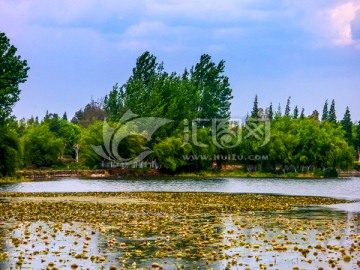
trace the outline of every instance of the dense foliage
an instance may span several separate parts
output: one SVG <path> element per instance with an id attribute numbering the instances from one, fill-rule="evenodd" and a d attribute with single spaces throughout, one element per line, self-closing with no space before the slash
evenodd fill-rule
<path id="1" fill-rule="evenodd" d="M 24 83 L 27 77 L 27 72 L 29 68 L 26 60 L 21 60 L 20 56 L 16 55 L 17 50 L 15 46 L 11 45 L 9 40 L 4 33 L 0 32 L 0 177 L 14 174 L 19 161 L 19 146 L 18 139 L 13 130 L 9 126 L 9 121 L 11 120 L 12 106 L 18 101 L 21 90 L 19 88 L 19 84 Z"/>
<path id="2" fill-rule="evenodd" d="M 16 55 L 17 50 L 14 46 L 10 44 L 10 40 L 7 38 L 5 34 L 0 32 L 0 124 L 4 124 L 4 123 L 10 116 L 12 112 L 12 107 L 19 99 L 20 92 L 19 85 L 20 84 L 25 82 L 27 78 L 27 73 L 29 69 L 27 66 L 27 60 L 21 60 L 20 56 Z"/>
<path id="3" fill-rule="evenodd" d="M 170 74 L 165 71 L 163 65 L 156 62 L 156 57 L 145 51 L 137 60 L 133 73 L 127 82 L 119 88 L 116 84 L 112 90 L 105 98 L 104 103 L 104 107 L 110 121 L 118 121 L 123 114 L 128 110 L 145 117 L 154 116 L 171 119 L 178 123 L 184 119 L 208 118 L 228 118 L 230 115 L 230 101 L 232 98 L 232 91 L 229 85 L 228 79 L 224 74 L 225 62 L 221 61 L 217 64 L 212 61 L 209 55 L 202 55 L 199 63 L 192 67 L 190 71 L 186 70 L 180 75 L 173 73 Z"/>
<path id="4" fill-rule="evenodd" d="M 220 169 L 225 165 L 235 165 L 244 171 L 285 172 L 320 172 L 326 175 L 331 175 L 338 170 L 346 170 L 351 168 L 355 158 L 360 159 L 360 123 L 352 123 L 349 107 L 342 120 L 338 122 L 335 111 L 335 101 L 333 100 L 329 110 L 327 100 L 320 118 L 317 110 L 307 117 L 296 105 L 292 111 L 290 96 L 283 112 L 280 103 L 276 112 L 272 104 L 267 108 L 259 107 L 258 95 L 255 98 L 252 111 L 244 122 L 231 121 L 230 116 L 230 109 L 232 94 L 228 79 L 224 74 L 225 62 L 214 63 L 209 55 L 202 55 L 198 63 L 181 74 L 166 72 L 163 64 L 158 63 L 156 57 L 148 52 L 141 55 L 137 60 L 131 76 L 121 87 L 117 83 L 102 101 L 92 101 L 77 112 L 70 122 L 66 114 L 61 117 L 52 113 L 46 113 L 44 119 L 33 118 L 17 121 L 11 120 L 11 106 L 18 98 L 18 84 L 25 81 L 27 68 L 25 61 L 14 55 L 16 49 L 10 47 L 9 53 L 18 63 L 18 70 L 12 75 L 18 78 L 11 82 L 9 86 L 3 86 L 6 81 L 2 79 L 0 90 L 1 119 L 6 119 L 0 126 L 0 176 L 15 173 L 16 169 L 23 168 L 59 167 L 64 168 L 98 168 L 104 165 L 119 166 L 124 164 L 115 159 L 121 158 L 121 162 L 134 160 L 146 151 L 141 163 L 158 164 L 166 172 L 185 172 Z M 2 34 L 1 41 L 5 47 L 9 47 L 8 41 Z M 137 163 L 131 163 L 131 167 L 142 167 Z"/>

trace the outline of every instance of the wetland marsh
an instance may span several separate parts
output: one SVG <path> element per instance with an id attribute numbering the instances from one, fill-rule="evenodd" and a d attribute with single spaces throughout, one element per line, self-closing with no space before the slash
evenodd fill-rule
<path id="1" fill-rule="evenodd" d="M 360 254 L 360 236 L 359 211 L 348 211 L 336 210 L 337 205 L 352 205 L 351 201 L 339 198 L 277 195 L 265 194 L 248 194 L 201 192 L 163 192 L 0 192 L 0 269 L 257 269 L 358 269 Z M 66 179 L 52 182 L 55 183 L 69 183 Z M 93 184 L 92 180 L 85 180 Z"/>

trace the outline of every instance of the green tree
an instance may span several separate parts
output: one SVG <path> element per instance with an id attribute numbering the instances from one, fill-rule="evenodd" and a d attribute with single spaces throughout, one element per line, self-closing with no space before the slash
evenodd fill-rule
<path id="1" fill-rule="evenodd" d="M 326 122 L 321 124 L 319 121 L 312 117 L 307 118 L 292 120 L 288 118 L 281 118 L 272 125 L 270 142 L 267 146 L 269 152 L 270 162 L 275 166 L 279 166 L 286 171 L 286 168 L 293 167 L 297 171 L 305 171 L 324 170 L 329 168 L 340 169 L 348 169 L 352 164 L 353 149 L 349 147 L 344 139 L 344 133 L 342 129 Z"/>
<path id="2" fill-rule="evenodd" d="M 315 120 L 319 120 L 319 112 L 316 110 L 312 111 L 314 112 L 308 117 L 315 119 Z"/>
<path id="3" fill-rule="evenodd" d="M 66 111 L 65 111 L 63 115 L 62 120 L 68 121 L 68 119 Z"/>
<path id="4" fill-rule="evenodd" d="M 124 87 L 119 87 L 118 84 L 115 84 L 112 91 L 106 96 L 105 95 L 104 104 L 104 111 L 105 109 L 107 116 L 108 114 L 108 120 L 112 122 L 117 122 L 126 111 L 125 104 L 125 96 Z"/>
<path id="5" fill-rule="evenodd" d="M 212 61 L 211 56 L 207 54 L 203 54 L 200 58 L 200 62 L 190 69 L 190 79 L 194 86 L 200 98 L 198 106 L 198 117 L 203 119 L 226 118 L 230 118 L 230 100 L 233 98 L 232 94 L 232 90 L 230 87 L 228 77 L 224 75 L 225 63 L 223 59 L 217 64 Z"/>
<path id="6" fill-rule="evenodd" d="M 49 166 L 57 164 L 63 150 L 64 143 L 61 139 L 56 137 L 54 133 L 51 132 L 48 124 L 42 123 L 43 124 L 31 126 L 27 129 L 25 135 L 21 138 L 24 154 L 24 165 L 34 165 L 38 167 Z"/>
<path id="7" fill-rule="evenodd" d="M 153 116 L 158 117 L 162 117 L 174 120 L 174 124 L 160 130 L 171 135 L 183 119 L 188 119 L 190 120 L 198 118 L 206 119 L 221 118 L 228 118 L 230 115 L 230 101 L 232 97 L 228 79 L 224 74 L 225 62 L 221 61 L 217 64 L 212 61 L 210 55 L 202 55 L 199 62 L 188 71 L 185 69 L 184 73 L 180 76 L 173 72 L 170 74 L 164 71 L 163 64 L 157 63 L 156 57 L 148 52 L 144 52 L 137 60 L 132 74 L 125 84 L 119 87 L 115 85 L 110 93 L 104 98 L 104 108 L 108 115 L 108 120 L 115 123 L 128 109 L 140 116 L 145 117 Z M 204 122 L 206 126 L 211 122 Z"/>
<path id="8" fill-rule="evenodd" d="M 328 109 L 328 100 L 326 100 L 324 105 L 323 110 L 321 121 L 325 121 L 328 120 L 329 115 L 327 114 L 329 114 Z"/>
<path id="9" fill-rule="evenodd" d="M 63 159 L 64 155 L 68 157 L 71 156 L 75 158 L 74 152 L 74 148 L 77 143 L 78 143 L 80 136 L 80 127 L 67 121 L 67 120 L 60 119 L 56 114 L 55 116 L 48 120 L 47 124 L 49 125 L 50 130 L 56 137 L 61 139 L 63 142 L 63 149 L 60 157 Z"/>
<path id="10" fill-rule="evenodd" d="M 183 167 L 187 164 L 184 156 L 189 155 L 190 150 L 190 146 L 183 145 L 183 141 L 182 138 L 173 137 L 169 137 L 155 145 L 154 149 L 153 149 L 157 160 L 161 164 L 163 168 L 172 172 L 179 170 L 179 168 Z"/>
<path id="11" fill-rule="evenodd" d="M 356 150 L 357 150 L 358 158 L 358 162 L 360 162 L 360 121 L 359 121 L 356 126 L 355 129 L 355 134 L 353 143 Z"/>
<path id="12" fill-rule="evenodd" d="M 15 123 L 12 119 L 11 115 L 13 106 L 19 99 L 20 92 L 19 85 L 26 81 L 29 68 L 26 60 L 21 60 L 20 56 L 16 55 L 17 49 L 12 45 L 11 45 L 9 40 L 4 33 L 0 32 L 0 177 L 3 176 L 13 175 L 20 163 L 21 152 L 19 144 L 18 135 L 13 129 L 11 125 Z M 25 123 L 22 121 L 19 131 L 23 132 Z"/>
<path id="13" fill-rule="evenodd" d="M 277 111 L 275 115 L 278 117 L 281 117 L 282 115 L 281 104 L 279 103 Z"/>
<path id="14" fill-rule="evenodd" d="M 156 57 L 148 52 L 145 52 L 138 58 L 132 74 L 128 80 L 123 86 L 123 90 L 126 94 L 124 98 L 124 104 L 126 109 L 131 109 L 135 113 L 141 116 L 149 116 L 149 112 L 146 108 L 148 102 L 154 99 L 153 93 L 155 85 L 159 83 L 160 76 L 163 75 L 163 66 L 157 62 Z M 121 98 L 121 92 L 119 92 L 119 98 Z"/>
<path id="15" fill-rule="evenodd" d="M 19 164 L 20 160 L 20 146 L 17 134 L 11 130 L 10 130 L 8 126 L 0 126 L 0 177 L 5 176 L 9 176 L 14 175 Z"/>
<path id="16" fill-rule="evenodd" d="M 328 114 L 328 121 L 331 123 L 336 123 L 337 120 L 335 108 L 335 100 L 332 100 L 331 106 Z"/>
<path id="17" fill-rule="evenodd" d="M 341 122 L 341 124 L 345 132 L 345 138 L 348 144 L 351 145 L 353 140 L 352 135 L 352 128 L 353 124 L 351 120 L 351 117 L 349 107 L 346 107 L 346 111 L 343 118 Z"/>
<path id="18" fill-rule="evenodd" d="M 273 114 L 273 107 L 271 102 L 270 105 L 268 113 L 268 118 L 271 120 L 273 120 L 274 115 Z"/>
<path id="19" fill-rule="evenodd" d="M 26 60 L 21 60 L 20 56 L 16 55 L 17 50 L 14 46 L 10 44 L 10 40 L 6 36 L 5 34 L 0 32 L 0 125 L 3 125 L 10 116 L 12 112 L 12 108 L 15 103 L 19 100 L 19 96 L 21 91 L 19 88 L 19 84 L 26 82 L 27 77 L 27 73 L 29 69 Z"/>
<path id="20" fill-rule="evenodd" d="M 302 108 L 300 116 L 301 119 L 304 119 L 305 117 L 305 115 L 304 108 Z"/>
<path id="21" fill-rule="evenodd" d="M 293 114 L 293 118 L 296 119 L 299 117 L 299 111 L 297 106 L 295 106 Z"/>
<path id="22" fill-rule="evenodd" d="M 101 162 L 103 159 L 92 149 L 91 145 L 97 146 L 99 145 L 103 145 L 103 121 L 96 121 L 86 128 L 81 128 L 81 136 L 79 140 L 79 144 L 80 148 L 79 153 L 79 159 L 82 164 L 91 168 L 95 169 L 101 166 Z"/>
<path id="23" fill-rule="evenodd" d="M 289 97 L 287 101 L 286 107 L 285 110 L 285 114 L 284 115 L 288 117 L 290 116 L 290 109 L 291 97 Z"/>
<path id="24" fill-rule="evenodd" d="M 253 106 L 251 113 L 251 118 L 256 119 L 259 117 L 258 99 L 258 97 L 256 94 L 254 99 Z"/>
<path id="25" fill-rule="evenodd" d="M 50 130 L 56 137 L 61 139 L 64 143 L 62 152 L 60 157 L 63 158 L 65 154 L 67 157 L 71 156 L 75 158 L 74 153 L 74 146 L 78 143 L 80 135 L 80 127 L 63 119 L 58 116 L 58 114 L 48 113 L 46 119 L 45 117 L 42 125 L 48 125 Z"/>
<path id="26" fill-rule="evenodd" d="M 106 112 L 103 110 L 102 106 L 102 102 L 100 101 L 91 100 L 91 102 L 86 105 L 84 109 L 81 109 L 74 114 L 76 115 L 72 118 L 71 122 L 80 126 L 81 127 L 87 127 L 93 123 L 99 120 L 102 121 L 104 120 L 106 116 Z M 45 117 L 44 121 L 45 121 L 47 120 L 45 119 L 49 117 L 48 111 Z"/>

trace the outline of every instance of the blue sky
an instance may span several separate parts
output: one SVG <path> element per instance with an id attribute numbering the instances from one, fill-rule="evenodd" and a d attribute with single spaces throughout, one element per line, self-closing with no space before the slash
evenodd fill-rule
<path id="1" fill-rule="evenodd" d="M 229 77 L 234 97 L 232 104 L 232 117 L 244 116 L 251 110 L 255 94 L 259 95 L 259 106 L 265 108 L 272 102 L 276 109 L 279 103 L 284 110 L 288 96 L 292 96 L 292 106 L 304 107 L 306 115 L 317 109 L 321 112 L 325 100 L 335 99 L 338 120 L 344 116 L 345 106 L 349 106 L 353 120 L 360 120 L 360 0 L 300 0 L 221 0 L 174 0 L 168 1 L 154 0 L 140 1 L 90 0 L 12 0 L 0 0 L 0 31 L 5 32 L 22 57 L 28 61 L 30 68 L 28 81 L 22 85 L 21 100 L 13 107 L 16 117 L 44 116 L 46 111 L 62 114 L 66 111 L 69 118 L 92 99 L 104 97 L 115 83 L 122 84 L 127 80 L 138 56 L 146 50 L 157 56 L 159 62 L 163 61 L 166 70 L 179 72 L 196 64 L 203 53 L 209 53 L 216 62 L 222 59 L 226 60 L 226 73 Z"/>

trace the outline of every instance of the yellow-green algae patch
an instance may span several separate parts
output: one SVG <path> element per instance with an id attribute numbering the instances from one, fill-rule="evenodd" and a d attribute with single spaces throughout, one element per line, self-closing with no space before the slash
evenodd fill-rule
<path id="1" fill-rule="evenodd" d="M 356 269 L 358 265 L 360 236 L 358 214 L 348 214 L 327 209 L 319 210 L 296 207 L 342 203 L 347 201 L 328 198 L 275 196 L 248 194 L 192 193 L 123 192 L 125 193 L 0 193 L 0 269 L 18 268 L 43 269 L 218 269 L 321 269 Z"/>
<path id="2" fill-rule="evenodd" d="M 119 202 L 126 202 L 135 204 L 140 203 L 151 203 L 153 208 L 167 212 L 177 211 L 184 212 L 184 210 L 198 212 L 205 211 L 214 211 L 214 213 L 232 213 L 240 211 L 263 211 L 286 210 L 298 207 L 313 205 L 326 205 L 340 203 L 345 203 L 350 201 L 331 198 L 321 197 L 292 196 L 246 194 L 210 193 L 196 193 L 156 192 L 105 192 L 73 193 L 0 193 L 0 199 L 5 200 L 8 198 L 17 198 L 16 201 L 23 207 L 32 207 L 39 206 L 38 203 L 43 203 L 42 207 L 57 207 L 51 203 L 69 203 L 102 202 L 107 202 L 116 204 Z M 110 210 L 112 208 L 127 207 L 122 205 L 120 206 L 109 206 Z M 14 205 L 14 200 L 10 205 Z"/>

